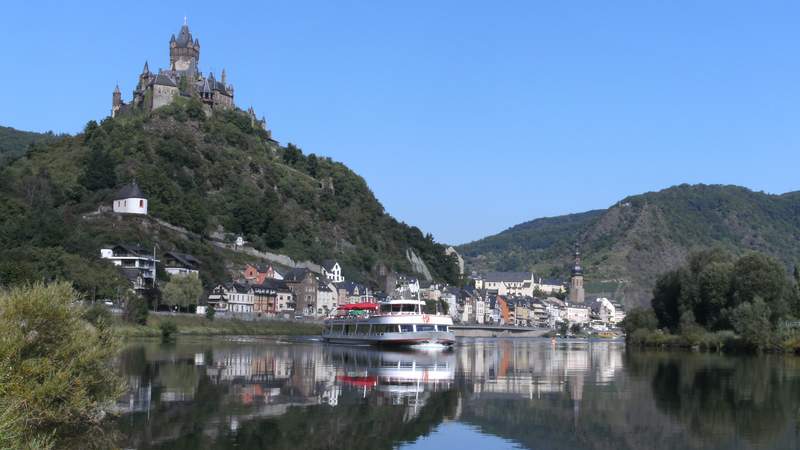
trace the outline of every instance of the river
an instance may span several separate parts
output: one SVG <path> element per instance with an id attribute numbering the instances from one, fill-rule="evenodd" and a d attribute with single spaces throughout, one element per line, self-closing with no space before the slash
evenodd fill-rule
<path id="1" fill-rule="evenodd" d="M 118 366 L 128 384 L 128 393 L 117 403 L 120 415 L 107 430 L 119 447 L 145 449 L 406 449 L 795 449 L 800 442 L 800 358 L 780 356 L 737 357 L 695 353 L 626 351 L 624 343 L 608 341 L 552 341 L 545 339 L 461 339 L 453 351 L 437 352 L 383 351 L 376 349 L 325 344 L 311 339 L 181 338 L 175 343 L 165 344 L 150 340 L 130 342 L 121 354 Z"/>

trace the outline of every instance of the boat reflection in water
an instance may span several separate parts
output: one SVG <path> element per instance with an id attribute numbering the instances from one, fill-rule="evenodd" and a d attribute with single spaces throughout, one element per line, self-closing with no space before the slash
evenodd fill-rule
<path id="1" fill-rule="evenodd" d="M 360 390 L 364 398 L 373 393 L 386 399 L 393 405 L 407 404 L 416 412 L 431 392 L 445 391 L 451 389 L 455 375 L 455 355 L 449 351 L 380 351 L 368 348 L 356 348 L 339 346 L 331 348 L 331 359 L 337 367 L 336 383 L 346 388 Z"/>

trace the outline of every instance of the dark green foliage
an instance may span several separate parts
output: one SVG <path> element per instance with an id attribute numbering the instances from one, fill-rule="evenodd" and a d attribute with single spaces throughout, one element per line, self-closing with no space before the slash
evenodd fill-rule
<path id="1" fill-rule="evenodd" d="M 60 138 L 51 132 L 41 133 L 30 132 L 17 130 L 13 128 L 0 126 L 0 167 L 7 162 L 23 155 L 26 151 L 37 148 L 38 146 Z"/>
<path id="2" fill-rule="evenodd" d="M 93 304 L 85 309 L 82 315 L 82 318 L 96 327 L 108 325 L 111 320 L 111 314 L 108 308 L 101 304 Z"/>
<path id="3" fill-rule="evenodd" d="M 178 328 L 175 322 L 171 320 L 165 320 L 159 325 L 161 336 L 162 341 L 167 342 L 173 340 L 174 336 L 177 332 Z"/>
<path id="4" fill-rule="evenodd" d="M 770 307 L 759 296 L 750 301 L 746 301 L 740 304 L 733 309 L 730 315 L 730 320 L 734 329 L 747 344 L 757 349 L 763 349 L 768 347 L 773 337 L 773 324 L 769 321 L 772 314 Z"/>
<path id="5" fill-rule="evenodd" d="M 781 331 L 791 318 L 792 307 L 797 303 L 797 289 L 784 267 L 773 258 L 762 254 L 752 253 L 736 258 L 725 252 L 715 249 L 696 253 L 690 256 L 685 266 L 664 274 L 658 279 L 653 294 L 652 307 L 660 327 L 679 334 L 689 342 L 702 340 L 705 333 L 710 331 L 735 330 L 749 347 L 760 349 L 767 348 L 772 341 L 792 337 Z M 631 334 L 640 329 L 653 330 L 652 324 L 643 311 L 637 311 L 635 316 L 629 315 L 624 324 L 626 332 Z"/>
<path id="6" fill-rule="evenodd" d="M 637 330 L 641 329 L 651 331 L 656 329 L 658 325 L 658 321 L 653 310 L 649 308 L 637 307 L 627 312 L 626 317 L 620 325 L 626 334 L 630 334 Z"/>
<path id="7" fill-rule="evenodd" d="M 112 188 L 117 185 L 117 180 L 115 172 L 116 163 L 110 152 L 98 146 L 91 149 L 86 160 L 84 172 L 79 180 L 81 184 L 90 191 L 94 191 L 102 189 Z"/>
<path id="8" fill-rule="evenodd" d="M 123 307 L 123 317 L 126 321 L 134 324 L 143 325 L 147 324 L 147 319 L 149 312 L 146 298 L 130 293 L 128 293 L 125 297 Z"/>
<path id="9" fill-rule="evenodd" d="M 205 316 L 208 320 L 213 321 L 216 313 L 214 306 L 210 305 L 206 305 L 206 309 Z"/>

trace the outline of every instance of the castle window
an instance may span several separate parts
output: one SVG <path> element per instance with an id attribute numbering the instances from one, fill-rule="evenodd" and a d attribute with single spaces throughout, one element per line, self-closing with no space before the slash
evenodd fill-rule
<path id="1" fill-rule="evenodd" d="M 140 199 L 140 203 L 139 201 L 140 205 L 139 203 L 140 208 L 143 208 L 144 206 L 144 200 Z"/>

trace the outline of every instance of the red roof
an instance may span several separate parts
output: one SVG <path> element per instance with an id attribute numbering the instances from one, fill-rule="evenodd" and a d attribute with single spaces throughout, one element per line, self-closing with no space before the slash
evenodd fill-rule
<path id="1" fill-rule="evenodd" d="M 340 310 L 376 310 L 379 308 L 379 304 L 375 303 L 355 303 L 353 304 L 348 304 L 342 305 L 337 308 Z"/>

